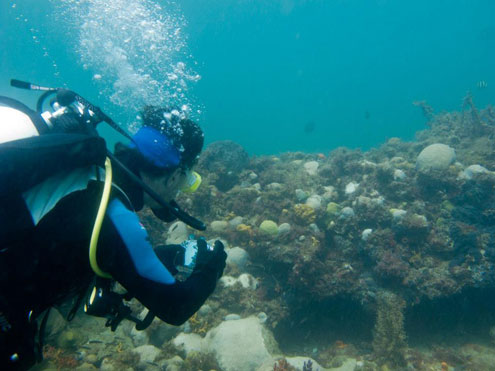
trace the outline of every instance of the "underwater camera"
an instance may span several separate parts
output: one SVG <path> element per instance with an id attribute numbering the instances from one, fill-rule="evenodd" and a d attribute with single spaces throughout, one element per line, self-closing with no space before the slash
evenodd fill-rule
<path id="1" fill-rule="evenodd" d="M 182 248 L 177 254 L 174 260 L 174 265 L 178 272 L 175 276 L 176 279 L 180 281 L 184 281 L 191 275 L 194 270 L 196 266 L 198 253 L 199 252 L 198 243 L 201 242 L 206 244 L 206 248 L 209 252 L 214 250 L 213 246 L 209 245 L 202 237 L 198 240 L 195 239 L 194 235 L 190 235 L 188 240 L 184 241 L 180 245 Z"/>

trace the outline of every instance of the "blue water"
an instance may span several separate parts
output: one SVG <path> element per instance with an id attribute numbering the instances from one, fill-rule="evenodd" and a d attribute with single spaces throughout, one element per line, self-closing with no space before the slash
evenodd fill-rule
<path id="1" fill-rule="evenodd" d="M 48 85 L 67 86 L 96 103 L 131 130 L 135 126 L 138 107 L 147 102 L 187 104 L 190 113 L 205 128 L 207 142 L 228 138 L 241 144 L 253 155 L 288 151 L 326 152 L 338 146 L 367 149 L 396 136 L 409 140 L 426 125 L 420 110 L 412 101 L 426 100 L 438 111 L 459 109 L 467 91 L 471 91 L 479 107 L 495 103 L 495 3 L 490 0 L 387 1 L 279 0 L 183 0 L 176 3 L 146 0 L 26 1 L 19 2 L 5 1 L 0 5 L 1 28 L 0 93 L 34 101 L 33 93 L 15 91 L 8 87 L 9 78 L 14 77 Z M 142 25 L 128 15 L 138 5 L 147 8 L 146 23 Z M 183 63 L 183 86 L 172 77 L 179 62 Z M 150 34 L 170 36 L 159 40 L 139 39 Z M 127 60 L 125 64 L 113 53 L 118 46 Z M 102 9 L 108 6 L 116 7 L 106 17 L 102 17 Z M 127 21 L 128 31 L 116 32 L 111 27 L 125 25 Z M 85 6 L 102 6 L 89 16 Z M 81 41 L 91 41 L 96 38 L 102 39 L 81 48 Z M 486 81 L 487 88 L 477 89 L 478 81 Z M 111 39 L 112 45 L 106 50 L 105 38 Z M 314 123 L 314 130 L 304 131 L 310 122 Z M 133 37 L 127 42 L 129 31 Z"/>

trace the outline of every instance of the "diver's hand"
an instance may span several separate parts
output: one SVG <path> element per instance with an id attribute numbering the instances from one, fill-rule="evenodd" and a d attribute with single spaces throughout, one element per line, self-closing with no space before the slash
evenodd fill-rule
<path id="1" fill-rule="evenodd" d="M 221 277 L 225 268 L 227 255 L 224 250 L 224 246 L 221 241 L 217 240 L 214 244 L 213 250 L 210 250 L 206 242 L 203 238 L 199 238 L 197 243 L 198 245 L 198 253 L 197 253 L 195 270 L 200 271 L 212 270 L 216 272 L 216 277 L 217 279 Z"/>

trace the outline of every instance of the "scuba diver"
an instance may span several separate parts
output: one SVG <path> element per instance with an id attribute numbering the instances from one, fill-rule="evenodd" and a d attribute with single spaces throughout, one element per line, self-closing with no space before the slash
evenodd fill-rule
<path id="1" fill-rule="evenodd" d="M 179 191 L 192 192 L 200 185 L 200 175 L 192 171 L 203 146 L 204 136 L 200 127 L 176 110 L 149 106 L 142 111 L 142 127 L 132 136 L 128 135 L 97 107 L 75 93 L 66 89 L 46 88 L 12 79 L 12 86 L 45 91 L 40 98 L 36 112 L 14 99 L 0 97 L 0 365 L 3 369 L 27 369 L 42 360 L 43 332 L 50 308 L 73 298 L 76 303 L 68 316 L 71 320 L 84 300 L 85 313 L 108 319 L 106 325 L 114 331 L 124 318 L 135 322 L 138 330 L 146 328 L 155 316 L 172 325 L 180 325 L 196 312 L 213 291 L 225 267 L 226 254 L 220 240 L 210 245 L 202 238 L 192 238 L 179 245 L 164 245 L 153 248 L 136 212 L 148 205 L 156 217 L 168 223 L 177 218 L 196 229 L 205 230 L 204 224 L 183 211 L 173 199 Z M 105 142 L 97 133 L 95 127 L 100 122 L 106 122 L 128 138 L 129 144 L 118 143 L 113 154 L 107 150 Z M 143 320 L 138 319 L 124 302 L 134 297 L 150 311 Z M 42 112 L 44 100 L 53 93 L 57 97 L 51 101 L 51 111 Z M 113 290 L 116 281 L 128 292 L 122 295 Z"/>

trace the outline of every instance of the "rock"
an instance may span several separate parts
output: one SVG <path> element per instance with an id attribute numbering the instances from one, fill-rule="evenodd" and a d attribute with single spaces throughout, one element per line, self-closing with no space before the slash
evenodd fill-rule
<path id="1" fill-rule="evenodd" d="M 324 192 L 322 196 L 325 201 L 337 200 L 338 194 L 335 190 L 335 187 L 331 186 L 324 186 Z"/>
<path id="2" fill-rule="evenodd" d="M 291 229 L 291 227 L 289 223 L 282 223 L 278 228 L 279 237 L 289 233 Z"/>
<path id="3" fill-rule="evenodd" d="M 393 174 L 394 180 L 403 180 L 407 177 L 406 176 L 405 172 L 399 169 L 396 169 Z"/>
<path id="4" fill-rule="evenodd" d="M 160 364 L 162 369 L 168 371 L 180 371 L 184 369 L 183 366 L 184 362 L 182 358 L 176 355 L 172 358 L 165 360 L 161 361 Z"/>
<path id="5" fill-rule="evenodd" d="M 269 236 L 274 237 L 278 235 L 278 227 L 276 223 L 270 220 L 264 220 L 260 225 L 259 230 L 264 234 Z"/>
<path id="6" fill-rule="evenodd" d="M 359 183 L 353 182 L 351 182 L 347 184 L 345 188 L 345 193 L 346 195 L 350 195 L 354 193 L 355 193 L 359 186 Z"/>
<path id="7" fill-rule="evenodd" d="M 313 176 L 317 175 L 317 171 L 319 166 L 319 163 L 315 161 L 309 161 L 304 164 L 304 168 L 309 175 Z"/>
<path id="8" fill-rule="evenodd" d="M 217 221 L 213 221 L 210 225 L 211 230 L 216 233 L 222 233 L 226 232 L 229 228 L 229 224 L 227 221 L 223 221 L 215 220 Z"/>
<path id="9" fill-rule="evenodd" d="M 242 224 L 244 220 L 244 218 L 240 216 L 237 216 L 229 220 L 229 225 L 233 228 L 235 229 L 238 225 Z"/>
<path id="10" fill-rule="evenodd" d="M 459 174 L 459 178 L 464 179 L 470 180 L 471 179 L 475 176 L 479 174 L 483 174 L 490 173 L 490 171 L 482 166 L 478 165 L 470 165 Z"/>
<path id="11" fill-rule="evenodd" d="M 308 197 L 308 195 L 304 190 L 300 189 L 296 189 L 295 191 L 296 199 L 300 202 L 304 202 Z"/>
<path id="12" fill-rule="evenodd" d="M 257 280 L 251 275 L 246 273 L 244 273 L 239 276 L 237 280 L 242 286 L 244 288 L 254 290 L 257 288 L 258 284 Z"/>
<path id="13" fill-rule="evenodd" d="M 326 212 L 328 216 L 333 216 L 337 215 L 340 211 L 341 209 L 340 205 L 334 202 L 329 202 L 327 205 Z"/>
<path id="14" fill-rule="evenodd" d="M 173 223 L 170 227 L 167 234 L 166 244 L 179 244 L 188 239 L 189 233 L 186 224 L 180 221 L 176 221 L 178 222 Z"/>
<path id="15" fill-rule="evenodd" d="M 229 264 L 237 266 L 240 270 L 244 269 L 249 260 L 249 254 L 243 248 L 239 247 L 233 247 L 227 251 L 227 261 L 226 259 L 227 264 Z"/>
<path id="16" fill-rule="evenodd" d="M 237 279 L 234 277 L 226 275 L 223 275 L 219 280 L 220 283 L 223 284 L 224 287 L 229 287 L 233 286 L 237 283 Z"/>
<path id="17" fill-rule="evenodd" d="M 405 210 L 392 208 L 392 209 L 389 210 L 392 215 L 394 221 L 398 221 L 402 219 L 407 213 L 407 211 Z"/>
<path id="18" fill-rule="evenodd" d="M 363 241 L 367 241 L 371 235 L 373 230 L 369 228 L 367 229 L 366 229 L 362 232 L 362 236 L 361 237 Z"/>
<path id="19" fill-rule="evenodd" d="M 312 195 L 306 200 L 305 204 L 309 206 L 315 210 L 319 210 L 321 207 L 322 200 L 321 196 L 317 195 Z"/>
<path id="20" fill-rule="evenodd" d="M 253 181 L 257 179 L 258 177 L 258 175 L 256 173 L 252 172 L 250 172 L 248 176 L 249 180 Z"/>
<path id="21" fill-rule="evenodd" d="M 353 209 L 350 207 L 345 207 L 341 210 L 339 218 L 342 219 L 346 220 L 351 218 L 354 217 L 355 214 Z"/>
<path id="22" fill-rule="evenodd" d="M 282 190 L 285 187 L 282 184 L 275 182 L 268 184 L 266 187 L 267 190 L 271 190 L 278 191 Z"/>
<path id="23" fill-rule="evenodd" d="M 189 334 L 181 333 L 172 340 L 173 345 L 178 349 L 186 354 L 186 355 L 192 352 L 203 352 L 205 347 L 203 340 L 200 335 L 196 334 Z M 237 321 L 232 321 L 235 322 Z"/>
<path id="24" fill-rule="evenodd" d="M 198 314 L 202 316 L 205 316 L 211 313 L 212 311 L 212 309 L 210 305 L 208 304 L 203 304 L 198 311 Z"/>
<path id="25" fill-rule="evenodd" d="M 154 362 L 156 358 L 157 358 L 161 351 L 161 350 L 152 345 L 143 345 L 133 349 L 132 352 L 137 353 L 140 357 L 140 361 L 144 363 L 150 362 Z"/>
<path id="26" fill-rule="evenodd" d="M 214 355 L 221 369 L 225 371 L 255 371 L 266 361 L 272 358 L 271 353 L 278 352 L 278 347 L 271 333 L 262 325 L 257 317 L 249 317 L 241 320 L 223 322 L 217 327 L 209 331 L 205 339 L 208 343 L 208 348 Z"/>
<path id="27" fill-rule="evenodd" d="M 444 144 L 437 143 L 428 146 L 421 151 L 417 158 L 416 165 L 416 170 L 423 172 L 431 170 L 440 170 L 440 171 L 448 169 L 449 166 L 454 163 L 456 157 L 454 149 Z"/>

